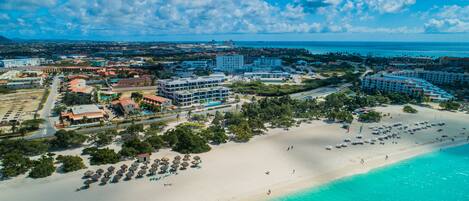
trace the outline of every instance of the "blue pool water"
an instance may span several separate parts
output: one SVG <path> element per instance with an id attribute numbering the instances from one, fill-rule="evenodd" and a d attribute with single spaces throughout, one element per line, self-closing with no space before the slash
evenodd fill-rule
<path id="1" fill-rule="evenodd" d="M 209 103 L 205 104 L 205 107 L 211 107 L 218 106 L 222 104 L 220 101 L 213 101 L 211 102 L 207 102 Z"/>
<path id="2" fill-rule="evenodd" d="M 154 112 L 147 110 L 143 110 L 141 111 L 142 115 L 147 115 L 154 114 Z"/>
<path id="3" fill-rule="evenodd" d="M 366 174 L 346 178 L 315 188 L 283 197 L 274 199 L 276 201 L 469 201 L 469 145 L 459 146 L 425 155 L 390 166 L 376 170 Z"/>

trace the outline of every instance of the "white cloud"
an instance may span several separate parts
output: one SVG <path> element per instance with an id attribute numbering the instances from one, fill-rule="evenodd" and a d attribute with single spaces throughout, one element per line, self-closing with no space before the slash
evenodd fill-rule
<path id="1" fill-rule="evenodd" d="M 394 13 L 399 12 L 410 6 L 414 5 L 416 2 L 416 0 L 364 0 L 365 3 L 371 8 L 380 12 L 381 13 Z"/>
<path id="2" fill-rule="evenodd" d="M 437 11 L 424 25 L 425 32 L 432 33 L 469 33 L 469 6 L 462 7 L 457 5 L 453 5 L 449 6 L 445 6 Z"/>

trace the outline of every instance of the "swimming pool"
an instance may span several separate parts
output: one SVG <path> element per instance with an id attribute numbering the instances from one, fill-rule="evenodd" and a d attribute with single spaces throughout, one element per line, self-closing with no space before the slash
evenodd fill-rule
<path id="1" fill-rule="evenodd" d="M 212 107 L 222 105 L 222 102 L 220 101 L 210 101 L 212 102 L 208 102 L 206 105 L 205 103 L 205 107 Z"/>

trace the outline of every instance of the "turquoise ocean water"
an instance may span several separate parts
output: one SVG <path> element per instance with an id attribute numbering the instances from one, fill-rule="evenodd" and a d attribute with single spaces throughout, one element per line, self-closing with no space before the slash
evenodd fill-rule
<path id="1" fill-rule="evenodd" d="M 261 48 L 265 47 L 282 48 L 304 48 L 315 54 L 320 54 L 333 52 L 350 53 L 360 54 L 365 56 L 367 55 L 387 57 L 404 56 L 421 57 L 419 56 L 432 57 L 450 56 L 455 57 L 469 57 L 469 43 L 418 42 L 352 42 L 304 41 L 240 41 L 235 44 L 241 47 L 248 47 Z"/>
<path id="2" fill-rule="evenodd" d="M 469 201 L 469 145 L 462 146 L 443 150 L 424 155 L 389 166 L 372 171 L 366 174 L 358 175 L 338 180 L 325 185 L 297 193 L 274 199 L 274 201 Z"/>

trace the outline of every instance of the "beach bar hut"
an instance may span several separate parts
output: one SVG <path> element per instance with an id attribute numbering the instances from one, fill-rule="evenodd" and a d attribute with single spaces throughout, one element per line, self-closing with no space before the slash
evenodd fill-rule
<path id="1" fill-rule="evenodd" d="M 137 157 L 138 162 L 142 163 L 148 161 L 150 161 L 150 153 L 142 153 L 144 154 L 139 154 Z"/>

